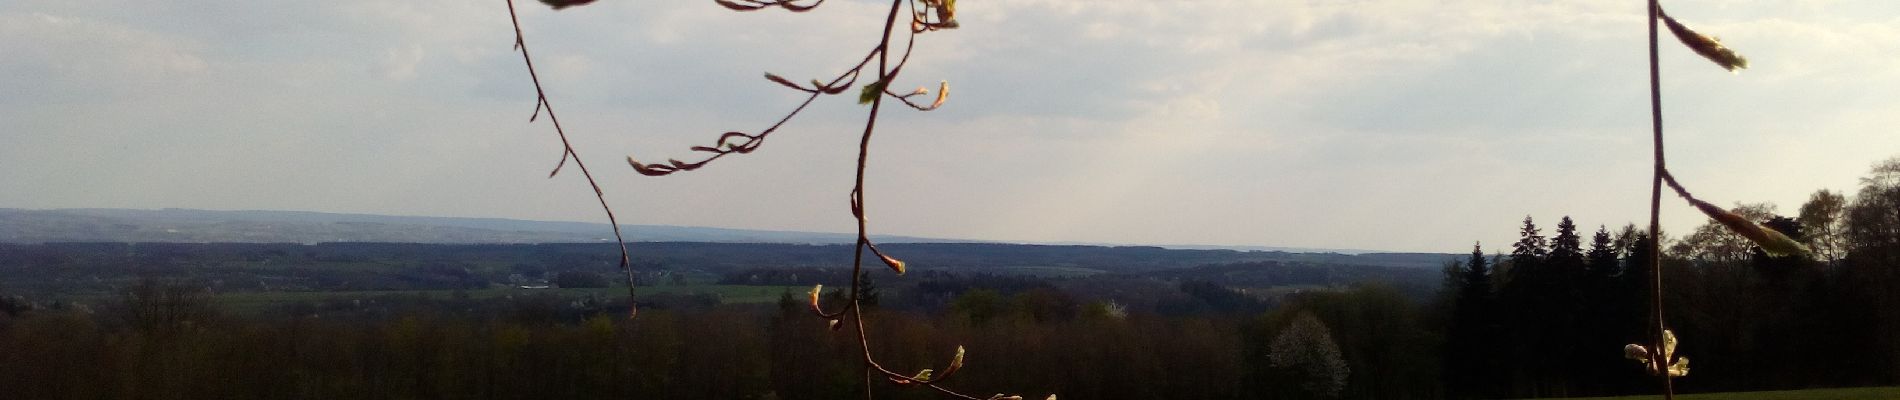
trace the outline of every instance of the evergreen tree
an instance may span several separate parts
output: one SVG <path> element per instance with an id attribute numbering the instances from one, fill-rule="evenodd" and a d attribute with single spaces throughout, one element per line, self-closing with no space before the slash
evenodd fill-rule
<path id="1" fill-rule="evenodd" d="M 1480 244 L 1475 244 L 1470 257 L 1465 267 L 1459 269 L 1461 275 L 1453 311 L 1452 323 L 1445 343 L 1443 360 L 1444 368 L 1442 372 L 1448 396 L 1456 398 L 1496 397 L 1501 393 L 1494 388 L 1502 365 L 1498 348 L 1498 328 L 1493 306 L 1492 272 Z"/>
<path id="2" fill-rule="evenodd" d="M 861 272 L 859 276 L 860 281 L 859 302 L 859 306 L 870 308 L 874 308 L 878 306 L 881 298 L 881 293 L 868 272 Z M 827 291 L 825 304 L 843 304 L 849 302 L 849 290 Z"/>
<path id="3" fill-rule="evenodd" d="M 868 272 L 861 272 L 859 278 L 861 282 L 860 297 L 860 306 L 867 307 L 878 307 L 881 297 L 881 292 L 878 288 Z"/>
<path id="4" fill-rule="evenodd" d="M 1447 311 L 1454 306 L 1464 286 L 1463 282 L 1467 271 L 1465 263 L 1454 260 L 1447 260 L 1441 268 L 1442 277 L 1439 292 L 1435 301 L 1437 305 Z"/>
<path id="5" fill-rule="evenodd" d="M 1619 261 L 1620 251 L 1614 237 L 1606 227 L 1601 226 L 1593 236 L 1591 246 L 1587 253 L 1584 278 L 1575 284 L 1582 288 L 1579 299 L 1584 306 L 1579 315 L 1581 319 L 1578 329 L 1580 338 L 1577 347 L 1586 351 L 1572 360 L 1582 371 L 1573 377 L 1576 382 L 1595 382 L 1578 387 L 1582 390 L 1572 395 L 1603 396 L 1620 394 L 1617 383 L 1631 378 L 1626 361 L 1610 357 L 1592 357 L 1587 354 L 1588 349 L 1615 348 L 1629 342 L 1622 334 L 1622 324 L 1634 310 L 1627 310 L 1620 306 L 1625 303 L 1625 292 L 1621 286 L 1616 284 L 1616 277 L 1620 269 Z"/>
<path id="6" fill-rule="evenodd" d="M 1542 330 L 1534 353 L 1545 356 L 1541 359 L 1539 395 L 1574 396 L 1575 384 L 1585 365 L 1578 362 L 1579 357 L 1577 345 L 1586 339 L 1580 328 L 1585 319 L 1580 316 L 1590 305 L 1583 301 L 1585 269 L 1585 261 L 1576 225 L 1570 217 L 1566 216 L 1560 220 L 1547 257 L 1543 262 L 1542 277 L 1536 280 L 1546 299 L 1533 317 Z"/>
<path id="7" fill-rule="evenodd" d="M 1492 286 L 1490 269 L 1481 248 L 1481 244 L 1474 244 L 1474 248 L 1466 267 L 1462 284 L 1463 292 L 1460 296 L 1461 301 L 1485 302 L 1492 294 Z"/>
<path id="8" fill-rule="evenodd" d="M 1541 235 L 1540 230 L 1534 223 L 1532 217 L 1528 216 L 1524 220 L 1520 232 L 1520 240 L 1513 245 L 1513 251 L 1511 257 L 1512 269 L 1518 269 L 1527 267 L 1531 270 L 1549 255 L 1549 245 L 1547 239 Z"/>
<path id="9" fill-rule="evenodd" d="M 1520 230 L 1520 236 L 1508 258 L 1507 280 L 1501 285 L 1498 315 L 1502 322 L 1504 358 L 1531 361 L 1522 368 L 1507 369 L 1509 387 L 1505 395 L 1515 397 L 1539 397 L 1544 394 L 1542 377 L 1548 375 L 1548 356 L 1544 350 L 1552 328 L 1548 320 L 1556 307 L 1552 304 L 1551 280 L 1543 267 L 1549 254 L 1549 244 L 1531 217 L 1526 216 Z"/>
<path id="10" fill-rule="evenodd" d="M 1557 235 L 1553 238 L 1548 256 L 1544 263 L 1547 277 L 1543 280 L 1545 292 L 1554 297 L 1553 305 L 1558 308 L 1546 311 L 1561 313 L 1550 317 L 1560 317 L 1565 319 L 1566 324 L 1559 333 L 1567 333 L 1574 329 L 1574 316 L 1585 309 L 1586 305 L 1581 300 L 1586 274 L 1586 261 L 1575 223 L 1566 215 L 1561 220 L 1557 228 Z"/>
<path id="11" fill-rule="evenodd" d="M 1586 256 L 1586 275 L 1592 284 L 1586 292 L 1591 293 L 1597 292 L 1601 284 L 1610 280 L 1618 273 L 1619 268 L 1618 262 L 1619 252 L 1612 236 L 1606 227 L 1600 225 L 1598 230 L 1593 236 L 1591 247 Z"/>
<path id="12" fill-rule="evenodd" d="M 1566 216 L 1559 222 L 1557 236 L 1553 237 L 1548 257 L 1551 265 L 1558 267 L 1574 267 L 1581 268 L 1583 263 L 1583 255 L 1580 236 L 1577 234 L 1575 225 L 1570 217 Z"/>
<path id="13" fill-rule="evenodd" d="M 1618 279 L 1624 304 L 1618 305 L 1628 311 L 1626 319 L 1633 320 L 1631 331 L 1624 334 L 1629 337 L 1636 338 L 1647 338 L 1646 325 L 1653 312 L 1649 307 L 1652 295 L 1650 259 L 1652 253 L 1656 248 L 1656 241 L 1649 237 L 1646 232 L 1640 231 L 1633 233 L 1623 261 L 1623 273 Z"/>

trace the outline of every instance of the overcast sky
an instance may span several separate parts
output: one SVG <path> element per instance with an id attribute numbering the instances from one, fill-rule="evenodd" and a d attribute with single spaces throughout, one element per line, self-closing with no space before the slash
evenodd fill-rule
<path id="1" fill-rule="evenodd" d="M 1458 252 L 1478 241 L 1500 250 L 1527 214 L 1548 228 L 1566 214 L 1589 228 L 1647 220 L 1650 154 L 1643 1 L 1364 1 L 974 0 L 960 6 L 962 29 L 922 35 L 898 88 L 950 81 L 953 95 L 940 112 L 887 112 L 874 139 L 866 207 L 876 233 L 986 240 L 1248 245 Z M 500 0 L 320 1 L 14 1 L 0 3 L 0 207 L 260 209 L 605 222 L 577 169 L 546 179 L 561 150 L 550 125 L 526 121 L 535 100 Z M 847 232 L 855 228 L 846 203 L 864 108 L 850 95 L 823 98 L 754 154 L 725 158 L 700 171 L 658 178 L 636 175 L 623 160 L 683 157 L 727 130 L 757 131 L 797 105 L 800 95 L 759 78 L 769 71 L 800 81 L 835 75 L 874 45 L 886 2 L 831 0 L 812 13 L 730 12 L 709 1 L 606 1 L 557 12 L 529 1 L 521 6 L 526 33 L 564 123 L 624 223 Z M 1816 189 L 1852 190 L 1869 165 L 1900 151 L 1900 1 L 1671 0 L 1672 14 L 1750 57 L 1751 69 L 1731 75 L 1665 38 L 1662 61 L 1671 168 L 1697 196 L 1718 203 L 1773 202 L 1789 215 Z M 1674 197 L 1665 199 L 1665 229 L 1683 232 L 1705 219 Z"/>

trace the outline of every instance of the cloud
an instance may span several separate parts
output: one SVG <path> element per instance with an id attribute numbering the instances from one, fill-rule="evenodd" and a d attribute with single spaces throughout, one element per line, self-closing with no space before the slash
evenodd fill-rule
<path id="1" fill-rule="evenodd" d="M 1569 213 L 1584 224 L 1618 225 L 1647 215 L 1648 110 L 1642 7 L 1583 0 L 1504 4 L 1491 1 L 996 0 L 965 5 L 961 29 L 921 35 L 898 88 L 949 81 L 955 90 L 944 110 L 885 113 L 873 143 L 870 207 L 876 231 L 900 234 L 1014 240 L 1248 244 L 1459 251 L 1473 239 L 1502 243 L 1526 213 L 1548 221 Z M 525 121 L 535 101 L 499 1 L 327 2 L 14 2 L 0 7 L 0 121 L 0 198 L 0 206 L 257 208 L 583 220 L 600 217 L 574 171 L 549 181 L 544 175 L 561 153 L 549 125 Z M 839 74 L 874 46 L 885 2 L 837 0 L 809 13 L 735 13 L 705 2 L 607 2 L 559 12 L 524 3 L 519 17 L 563 122 L 628 222 L 843 231 L 854 228 L 843 208 L 865 110 L 848 96 L 822 98 L 759 150 L 687 175 L 655 179 L 633 176 L 618 160 L 680 157 L 724 131 L 762 129 L 803 98 L 760 78 L 767 71 L 800 81 Z M 1864 2 L 1748 3 L 1684 0 L 1670 10 L 1752 58 L 1753 69 L 1729 75 L 1677 47 L 1663 52 L 1672 166 L 1698 193 L 1714 200 L 1774 201 L 1791 210 L 1815 188 L 1848 188 L 1867 165 L 1900 147 L 1892 93 L 1900 90 L 1900 22 L 1892 5 Z M 1702 219 L 1686 210 L 1664 211 L 1672 230 L 1685 230 Z"/>
<path id="2" fill-rule="evenodd" d="M 125 26 L 80 18 L 59 16 L 42 13 L 5 13 L 0 16 L 0 49 L 9 56 L 0 59 L 0 73 L 9 76 L 6 93 L 0 96 L 0 101 L 11 104 L 76 101 L 86 97 L 113 96 L 124 93 L 117 88 L 134 87 L 147 88 L 162 87 L 167 82 L 189 80 L 201 76 L 209 68 L 197 49 L 201 46 L 188 40 Z M 87 49 L 81 53 L 70 49 Z"/>

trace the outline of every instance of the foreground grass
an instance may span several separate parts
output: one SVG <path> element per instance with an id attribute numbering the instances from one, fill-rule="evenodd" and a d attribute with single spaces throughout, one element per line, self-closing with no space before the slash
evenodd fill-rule
<path id="1" fill-rule="evenodd" d="M 1900 399 L 1900 387 L 1867 387 L 1860 388 L 1811 389 L 1803 390 L 1712 393 L 1677 395 L 1676 399 L 1689 400 L 1714 400 L 1718 399 L 1751 400 L 1871 400 Z M 1642 396 L 1605 397 L 1581 398 L 1579 400 L 1639 400 L 1662 399 L 1662 395 L 1644 395 Z"/>

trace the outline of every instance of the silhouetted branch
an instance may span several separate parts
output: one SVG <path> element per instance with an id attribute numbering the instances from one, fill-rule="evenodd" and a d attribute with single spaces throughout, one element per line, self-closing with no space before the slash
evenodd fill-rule
<path id="1" fill-rule="evenodd" d="M 634 302 L 635 290 L 635 277 L 630 264 L 630 257 L 625 240 L 613 211 L 606 201 L 602 190 L 585 165 L 567 137 L 539 80 L 516 13 L 513 0 L 506 0 L 515 34 L 514 46 L 522 55 L 536 91 L 536 102 L 535 109 L 530 118 L 531 123 L 545 110 L 562 144 L 562 157 L 550 174 L 550 178 L 556 175 L 570 157 L 581 171 L 610 222 L 620 253 L 619 267 L 626 276 L 629 301 L 628 318 L 636 317 L 638 309 Z M 565 6 L 586 3 L 586 1 L 570 2 L 565 5 L 554 5 L 557 9 Z"/>
<path id="2" fill-rule="evenodd" d="M 693 146 L 690 150 L 714 153 L 710 156 L 693 162 L 685 162 L 670 158 L 667 163 L 646 164 L 638 161 L 631 156 L 626 157 L 629 164 L 638 173 L 648 176 L 664 176 L 675 172 L 695 170 L 715 160 L 734 153 L 743 154 L 757 150 L 763 144 L 765 139 L 804 110 L 819 96 L 840 94 L 853 85 L 863 67 L 880 52 L 874 48 L 858 64 L 823 84 L 814 80 L 811 87 L 806 87 L 770 73 L 765 74 L 766 79 L 792 89 L 807 93 L 807 97 L 798 106 L 771 125 L 755 134 L 733 131 L 722 133 L 712 146 Z"/>
<path id="3" fill-rule="evenodd" d="M 1659 347 L 1663 340 L 1665 322 L 1663 313 L 1661 259 L 1662 247 L 1660 243 L 1660 202 L 1663 177 L 1666 173 L 1664 154 L 1664 135 L 1661 108 L 1661 93 L 1659 79 L 1658 21 L 1661 10 L 1659 0 L 1648 0 L 1648 53 L 1653 142 L 1652 194 L 1650 204 L 1649 238 L 1653 243 L 1648 262 L 1652 275 L 1652 291 L 1653 323 L 1650 341 Z M 1673 383 L 1669 374 L 1661 374 L 1665 400 L 1673 400 Z M 1666 365 L 1660 352 L 1654 352 L 1651 356 L 1653 365 Z"/>
<path id="4" fill-rule="evenodd" d="M 1763 227 L 1711 204 L 1694 198 L 1668 173 L 1665 162 L 1658 47 L 1659 23 L 1664 24 L 1685 46 L 1731 72 L 1747 67 L 1747 60 L 1721 44 L 1715 38 L 1695 32 L 1664 13 L 1658 0 L 1648 0 L 1648 59 L 1653 138 L 1652 194 L 1650 204 L 1649 236 L 1655 243 L 1648 262 L 1652 275 L 1653 326 L 1651 330 L 1651 343 L 1660 350 L 1668 342 L 1673 350 L 1673 338 L 1668 333 L 1664 318 L 1659 213 L 1662 186 L 1666 183 L 1679 195 L 1703 212 L 1732 230 L 1756 242 L 1766 251 L 1773 253 L 1806 252 L 1805 247 L 1780 233 Z M 1662 371 L 1662 366 L 1671 365 L 1665 350 L 1647 353 L 1652 369 Z M 1672 373 L 1658 373 L 1662 380 L 1665 399 L 1673 399 Z"/>
<path id="5" fill-rule="evenodd" d="M 755 134 L 735 131 L 724 132 L 711 146 L 694 146 L 689 149 L 713 154 L 692 162 L 669 158 L 665 163 L 643 163 L 629 155 L 627 161 L 636 172 L 648 176 L 665 176 L 676 172 L 696 170 L 711 162 L 731 154 L 746 154 L 758 149 L 767 137 L 799 114 L 820 95 L 834 95 L 842 93 L 853 85 L 874 56 L 880 60 L 879 79 L 870 85 L 884 88 L 870 93 L 874 95 L 880 91 L 898 98 L 911 107 L 923 111 L 933 110 L 946 100 L 947 82 L 940 84 L 939 98 L 930 106 L 922 106 L 909 100 L 910 95 L 900 95 L 888 91 L 888 83 L 893 80 L 907 63 L 915 41 L 916 34 L 945 28 L 941 22 L 930 22 L 920 13 L 915 13 L 912 20 L 913 28 L 907 38 L 904 51 L 895 67 L 883 68 L 884 56 L 889 46 L 888 34 L 856 64 L 827 82 L 813 81 L 807 86 L 769 72 L 764 74 L 766 80 L 809 95 L 798 106 L 771 125 Z M 739 9 L 749 11 L 764 7 Z M 714 0 L 724 5 L 729 4 L 721 0 Z M 894 10 L 901 5 L 893 5 Z"/>
<path id="6" fill-rule="evenodd" d="M 822 4 L 825 0 L 815 0 L 804 4 L 800 4 L 794 0 L 714 0 L 714 2 L 722 6 L 735 11 L 752 11 L 768 7 L 776 6 L 794 12 L 803 12 L 814 8 Z"/>

